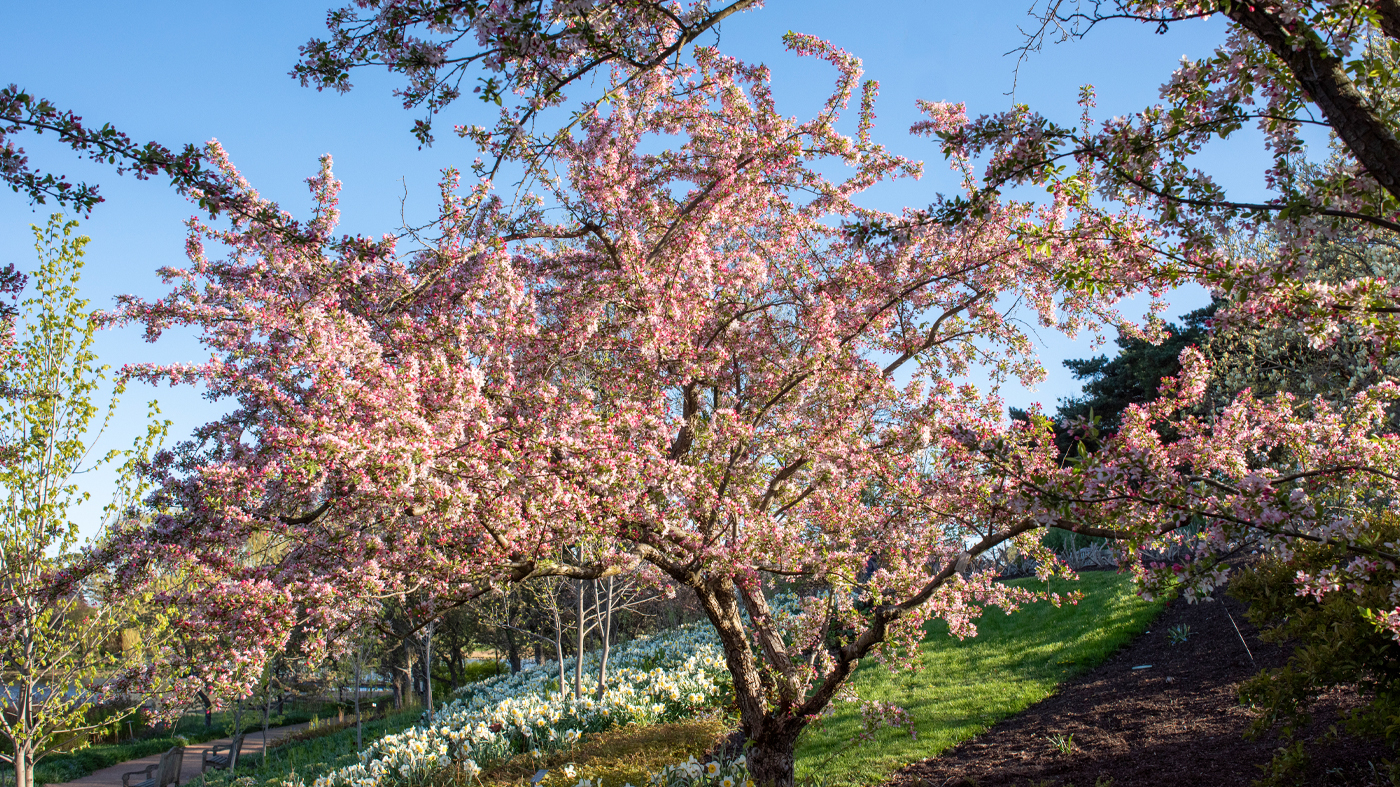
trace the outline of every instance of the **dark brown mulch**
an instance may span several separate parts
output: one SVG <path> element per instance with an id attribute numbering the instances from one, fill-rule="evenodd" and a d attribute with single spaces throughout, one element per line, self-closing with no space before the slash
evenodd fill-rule
<path id="1" fill-rule="evenodd" d="M 1094 670 L 1066 683 L 1051 697 L 929 761 L 908 766 L 891 777 L 897 787 L 1025 787 L 1172 785 L 1176 787 L 1246 785 L 1262 776 L 1280 742 L 1275 739 L 1246 740 L 1243 736 L 1255 714 L 1238 703 L 1236 686 L 1262 668 L 1281 666 L 1287 658 L 1286 648 L 1260 641 L 1237 601 L 1220 596 L 1213 602 L 1196 604 L 1172 603 L 1149 631 Z M 1357 705 L 1356 694 L 1338 690 L 1323 697 L 1314 708 L 1312 727 L 1305 732 L 1312 758 L 1302 783 L 1313 785 L 1390 785 L 1383 762 L 1398 757 L 1382 743 L 1347 736 L 1325 738 L 1339 713 Z M 1191 627 L 1188 642 L 1171 645 L 1167 630 L 1180 624 Z M 1072 734 L 1072 752 L 1061 754 L 1051 738 Z M 1253 661 L 1231 620 L 1231 614 L 1248 645 Z"/>

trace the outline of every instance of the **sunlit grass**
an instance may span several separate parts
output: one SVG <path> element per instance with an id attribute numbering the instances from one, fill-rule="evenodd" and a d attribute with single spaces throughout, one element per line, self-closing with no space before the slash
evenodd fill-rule
<path id="1" fill-rule="evenodd" d="M 557 752 L 546 759 L 536 759 L 521 754 L 507 762 L 480 775 L 482 787 L 514 787 L 527 784 L 540 767 L 548 771 L 548 776 L 540 782 L 541 787 L 572 787 L 585 778 L 608 787 L 623 787 L 628 783 L 642 787 L 648 784 L 650 774 L 661 770 L 668 765 L 686 761 L 690 757 L 701 757 L 730 726 L 722 719 L 699 719 L 685 722 L 647 726 L 633 726 L 586 735 L 578 747 L 570 751 Z M 465 787 L 468 783 L 454 768 L 437 774 L 431 787 Z M 574 765 L 574 776 L 567 777 L 564 766 Z"/>
<path id="2" fill-rule="evenodd" d="M 861 699 L 897 703 L 912 714 L 917 738 L 900 729 L 882 729 L 871 742 L 848 744 L 861 729 L 858 707 L 838 704 L 836 712 L 819 727 L 808 731 L 798 745 L 798 775 L 817 778 L 827 785 L 864 785 L 877 783 L 902 766 L 931 757 L 1053 693 L 1060 681 L 1098 664 L 1148 626 L 1162 604 L 1142 602 L 1133 592 L 1129 576 L 1110 572 L 1085 572 L 1078 583 L 1054 582 L 1050 589 L 1062 592 L 1077 588 L 1086 594 L 1078 605 L 1055 608 L 1046 602 L 1028 606 L 1009 616 L 990 608 L 978 624 L 979 636 L 962 641 L 948 636 L 946 624 L 932 624 L 913 671 L 893 672 L 869 659 L 858 668 L 853 679 Z M 1016 581 L 1012 584 L 1045 586 L 1032 579 Z"/>

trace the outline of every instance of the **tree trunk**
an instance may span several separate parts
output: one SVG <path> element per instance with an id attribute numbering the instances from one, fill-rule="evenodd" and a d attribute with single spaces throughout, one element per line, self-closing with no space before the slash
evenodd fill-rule
<path id="1" fill-rule="evenodd" d="M 576 659 L 574 681 L 574 690 L 575 700 L 582 699 L 582 683 L 585 637 L 586 632 L 585 625 L 584 580 L 575 580 L 577 633 L 576 640 Z"/>
<path id="2" fill-rule="evenodd" d="M 562 696 L 565 691 L 565 676 L 563 662 L 562 638 L 563 634 L 562 624 L 557 595 L 550 607 L 553 614 L 554 630 L 554 645 L 558 678 L 559 692 Z"/>
<path id="3" fill-rule="evenodd" d="M 792 712 L 802 699 L 773 708 L 769 703 L 771 676 L 765 680 L 750 644 L 749 634 L 745 629 L 735 588 L 728 578 L 708 580 L 692 587 L 703 609 L 715 628 L 725 652 L 727 666 L 733 679 L 735 698 L 740 712 L 741 728 L 750 746 L 746 759 L 755 784 L 761 787 L 792 787 L 795 783 L 795 745 L 799 734 L 806 725 L 806 719 Z"/>
<path id="4" fill-rule="evenodd" d="M 614 577 L 608 577 L 606 587 L 606 595 L 602 605 L 599 623 L 599 628 L 601 643 L 601 650 L 597 691 L 598 698 L 602 697 L 607 687 L 607 671 L 611 640 L 612 615 L 614 599 Z M 595 602 L 599 601 L 599 582 L 594 581 Z"/>
<path id="5" fill-rule="evenodd" d="M 430 621 L 424 629 L 423 668 L 425 684 L 424 697 L 427 713 L 428 723 L 432 724 L 434 720 L 432 683 L 432 643 L 435 626 L 435 621 Z"/>
<path id="6" fill-rule="evenodd" d="M 510 668 L 512 674 L 518 673 L 521 669 L 521 659 L 518 645 L 513 630 L 509 627 L 503 627 L 503 631 Z"/>
<path id="7" fill-rule="evenodd" d="M 212 701 L 208 693 L 204 690 L 197 691 L 197 696 L 203 706 L 204 714 L 204 725 L 206 729 L 212 728 Z"/>
<path id="8" fill-rule="evenodd" d="M 762 736 L 762 740 L 754 739 L 752 747 L 748 751 L 746 760 L 753 783 L 762 787 L 792 787 L 795 783 L 795 745 L 803 724 L 795 729 L 788 729 L 787 725 L 771 734 Z"/>
<path id="9" fill-rule="evenodd" d="M 266 766 L 268 752 L 268 733 L 272 700 L 271 681 L 269 676 L 269 682 L 265 691 L 264 715 L 262 729 L 262 759 L 261 766 Z M 230 765 L 230 772 L 232 772 L 234 765 L 231 758 Z"/>
<path id="10" fill-rule="evenodd" d="M 13 762 L 16 781 L 16 787 L 33 787 L 33 775 L 34 767 L 33 756 L 28 746 L 19 745 L 17 740 Z"/>
<path id="11" fill-rule="evenodd" d="M 456 689 L 460 687 L 461 659 L 461 650 L 460 646 L 455 644 L 455 638 L 449 652 L 448 666 L 451 684 L 451 689 L 455 693 Z"/>
<path id="12" fill-rule="evenodd" d="M 405 635 L 403 642 L 403 651 L 404 665 L 402 669 L 403 691 L 406 700 L 413 688 L 413 671 L 416 660 L 413 653 L 413 647 L 409 636 Z"/>
<path id="13" fill-rule="evenodd" d="M 361 678 L 363 643 L 357 643 L 354 678 L 355 682 L 354 705 L 356 729 L 356 752 L 363 750 L 362 737 L 361 692 L 362 683 Z"/>

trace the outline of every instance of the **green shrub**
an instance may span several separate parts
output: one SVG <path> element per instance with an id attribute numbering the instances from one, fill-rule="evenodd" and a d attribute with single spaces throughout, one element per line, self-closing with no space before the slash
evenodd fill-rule
<path id="1" fill-rule="evenodd" d="M 1058 528 L 1048 528 L 1042 539 L 1042 544 L 1059 554 L 1067 553 L 1072 547 L 1077 550 L 1095 544 L 1106 543 L 1106 539 L 1101 537 L 1094 537 L 1074 533 Z"/>
<path id="2" fill-rule="evenodd" d="M 463 668 L 461 676 L 463 685 L 472 683 L 501 674 L 508 669 L 504 663 L 492 660 L 479 660 L 466 663 Z"/>
<path id="3" fill-rule="evenodd" d="M 1271 557 L 1239 572 L 1230 585 L 1230 594 L 1249 604 L 1248 619 L 1263 630 L 1262 640 L 1295 643 L 1295 650 L 1284 667 L 1262 671 L 1240 686 L 1240 699 L 1262 711 L 1250 731 L 1256 737 L 1273 729 L 1286 743 L 1312 721 L 1309 709 L 1318 696 L 1332 687 L 1355 685 L 1359 689 L 1363 704 L 1346 717 L 1346 727 L 1355 735 L 1383 737 L 1392 747 L 1400 742 L 1400 643 L 1367 619 L 1366 610 L 1394 608 L 1387 591 L 1400 572 L 1380 565 L 1374 579 L 1357 588 L 1343 588 L 1326 594 L 1322 600 L 1298 595 L 1295 578 L 1300 570 L 1312 572 L 1348 563 L 1354 556 L 1337 546 L 1294 542 L 1295 553 L 1287 560 Z M 1400 518 L 1388 513 L 1371 517 L 1378 543 L 1400 539 Z M 1284 747 L 1289 763 L 1276 762 L 1273 776 L 1297 770 L 1291 764 L 1306 757 L 1297 745 Z"/>

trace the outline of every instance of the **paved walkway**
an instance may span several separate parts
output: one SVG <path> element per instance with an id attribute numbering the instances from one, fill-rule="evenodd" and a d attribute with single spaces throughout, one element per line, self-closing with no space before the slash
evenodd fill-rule
<path id="1" fill-rule="evenodd" d="M 158 764 L 161 755 L 159 753 L 108 767 L 71 782 L 51 785 L 47 787 L 120 787 L 122 774 L 142 770 L 149 765 Z M 179 785 L 186 785 L 199 777 L 204 753 L 214 746 L 228 746 L 231 742 L 230 737 L 191 745 L 186 748 L 183 757 Z M 261 727 L 248 731 L 240 755 L 240 759 L 258 757 L 265 747 Z M 285 726 L 268 729 L 268 742 L 274 742 L 292 733 L 305 728 L 307 723 Z"/>

